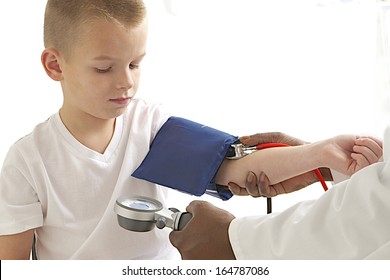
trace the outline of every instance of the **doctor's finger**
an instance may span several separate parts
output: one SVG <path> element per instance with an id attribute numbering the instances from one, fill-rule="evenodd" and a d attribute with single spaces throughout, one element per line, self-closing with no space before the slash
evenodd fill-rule
<path id="1" fill-rule="evenodd" d="M 186 208 L 186 211 L 191 213 L 195 216 L 198 213 L 204 211 L 204 209 L 211 207 L 211 203 L 204 201 L 199 200 L 195 200 L 191 202 L 190 203 Z"/>
<path id="2" fill-rule="evenodd" d="M 271 187 L 270 182 L 267 176 L 264 172 L 260 172 L 259 177 L 257 183 L 257 185 L 259 193 L 260 196 L 271 197 L 277 195 L 278 193 L 276 189 L 277 189 L 278 185 L 283 185 L 280 183 L 272 186 Z"/>
<path id="3" fill-rule="evenodd" d="M 171 233 L 169 235 L 169 239 L 171 243 L 174 247 L 179 248 L 181 243 L 182 237 L 182 233 L 179 231 L 171 231 Z"/>
<path id="4" fill-rule="evenodd" d="M 228 188 L 234 195 L 241 196 L 248 196 L 249 194 L 245 188 L 241 187 L 235 183 L 233 182 L 229 182 L 228 184 Z"/>
<path id="5" fill-rule="evenodd" d="M 247 176 L 245 186 L 248 193 L 253 197 L 258 197 L 262 195 L 258 184 L 262 184 L 264 183 L 260 180 L 258 180 L 256 174 L 252 172 L 249 172 Z M 262 173 L 261 171 L 259 178 L 260 179 Z"/>
<path id="6" fill-rule="evenodd" d="M 259 133 L 248 136 L 246 136 L 240 137 L 240 141 L 245 145 L 250 146 L 267 143 L 282 143 L 287 144 L 291 146 L 300 145 L 308 143 L 304 141 L 286 134 L 279 132 L 268 132 L 266 133 Z"/>
<path id="7" fill-rule="evenodd" d="M 233 182 L 229 182 L 228 185 L 229 190 L 234 194 L 239 196 L 250 195 L 253 197 L 259 197 L 260 195 L 259 190 L 257 184 L 257 179 L 256 175 L 252 172 L 250 170 L 247 175 L 245 184 L 245 188 L 241 187 L 235 183 Z"/>

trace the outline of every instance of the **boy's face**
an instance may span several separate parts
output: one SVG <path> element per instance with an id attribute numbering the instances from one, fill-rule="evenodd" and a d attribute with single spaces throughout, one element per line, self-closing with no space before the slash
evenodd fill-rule
<path id="1" fill-rule="evenodd" d="M 87 25 L 82 31 L 81 39 L 72 46 L 73 51 L 66 60 L 61 58 L 60 63 L 62 74 L 61 84 L 64 96 L 64 101 L 61 114 L 70 114 L 74 117 L 90 117 L 107 120 L 112 119 L 122 114 L 138 89 L 140 71 L 139 66 L 145 54 L 147 31 L 147 23 L 145 19 L 142 24 L 134 28 L 126 29 L 116 24 L 105 21 L 96 21 Z"/>

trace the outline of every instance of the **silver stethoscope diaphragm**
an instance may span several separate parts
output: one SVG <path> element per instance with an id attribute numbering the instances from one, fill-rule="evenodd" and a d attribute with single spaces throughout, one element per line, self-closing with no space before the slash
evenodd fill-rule
<path id="1" fill-rule="evenodd" d="M 132 197 L 122 197 L 118 198 L 115 204 L 114 209 L 117 215 L 118 222 L 120 226 L 128 230 L 140 232 L 144 232 L 152 230 L 156 226 L 161 229 L 165 227 L 171 228 L 174 230 L 181 230 L 188 222 L 192 218 L 192 214 L 187 212 L 181 212 L 173 207 L 168 209 L 163 207 L 162 203 L 157 200 L 148 197 L 140 196 L 134 196 Z"/>

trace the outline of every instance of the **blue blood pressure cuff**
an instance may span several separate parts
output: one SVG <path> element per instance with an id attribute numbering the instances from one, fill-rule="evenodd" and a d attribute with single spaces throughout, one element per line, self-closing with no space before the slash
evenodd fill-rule
<path id="1" fill-rule="evenodd" d="M 134 172 L 131 176 L 178 190 L 193 195 L 200 196 L 206 193 L 227 201 L 233 194 L 227 189 L 215 184 L 215 176 L 230 147 L 238 138 L 224 132 L 181 118 L 171 116 L 161 128 L 157 134 L 151 145 L 150 150 L 141 164 Z"/>

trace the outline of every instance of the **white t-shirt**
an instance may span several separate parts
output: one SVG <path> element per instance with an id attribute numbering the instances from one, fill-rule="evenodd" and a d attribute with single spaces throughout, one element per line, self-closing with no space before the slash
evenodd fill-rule
<path id="1" fill-rule="evenodd" d="M 112 139 L 104 154 L 98 153 L 84 146 L 73 137 L 63 124 L 58 113 L 36 127 L 32 133 L 21 139 L 11 147 L 4 162 L 0 179 L 0 235 L 13 234 L 36 228 L 37 245 L 37 259 L 168 259 L 180 257 L 169 241 L 168 230 L 155 229 L 149 232 L 139 233 L 129 231 L 119 227 L 114 209 L 114 204 L 119 196 L 143 195 L 166 202 L 166 189 L 156 185 L 131 177 L 132 172 L 137 168 L 147 154 L 149 147 L 157 132 L 169 117 L 160 110 L 159 106 L 146 104 L 139 100 L 133 100 L 124 114 L 116 119 L 115 131 Z"/>
<path id="2" fill-rule="evenodd" d="M 232 221 L 229 228 L 230 241 L 234 252 L 237 259 L 390 259 L 390 126 L 385 133 L 384 144 L 384 161 L 369 166 L 354 174 L 351 178 L 336 185 L 317 200 L 301 202 L 283 212 L 263 216 L 238 218 Z"/>

